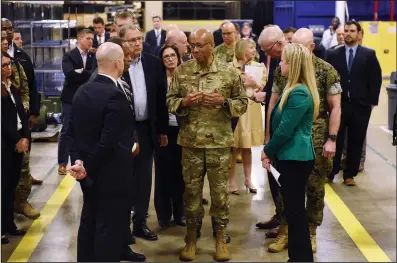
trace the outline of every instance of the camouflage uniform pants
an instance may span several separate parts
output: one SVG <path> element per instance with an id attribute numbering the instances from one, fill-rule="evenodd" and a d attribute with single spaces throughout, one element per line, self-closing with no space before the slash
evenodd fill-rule
<path id="1" fill-rule="evenodd" d="M 214 217 L 216 230 L 225 229 L 229 220 L 229 195 L 227 189 L 228 174 L 231 166 L 231 153 L 230 148 L 208 149 L 182 147 L 182 160 L 183 176 L 185 185 L 184 200 L 184 213 L 188 224 L 198 224 L 204 216 L 204 209 L 202 203 L 204 179 L 207 173 L 210 188 L 211 202 L 210 215 Z"/>
<path id="2" fill-rule="evenodd" d="M 326 176 L 331 172 L 332 168 L 332 159 L 323 158 L 322 154 L 323 148 L 317 147 L 315 150 L 316 156 L 314 168 L 312 172 L 309 177 L 306 189 L 306 212 L 308 223 L 313 225 L 320 226 L 323 220 L 323 211 L 325 204 L 324 205 L 325 190 Z M 280 196 L 276 209 L 283 210 L 283 205 L 280 191 L 278 196 Z M 282 210 L 281 215 L 281 224 L 286 224 L 286 220 L 284 212 Z"/>
<path id="3" fill-rule="evenodd" d="M 20 178 L 17 188 L 16 189 L 16 193 L 15 204 L 20 204 L 26 202 L 31 192 L 32 182 L 32 178 L 30 172 L 30 152 L 29 152 L 23 155 L 23 157 Z"/>

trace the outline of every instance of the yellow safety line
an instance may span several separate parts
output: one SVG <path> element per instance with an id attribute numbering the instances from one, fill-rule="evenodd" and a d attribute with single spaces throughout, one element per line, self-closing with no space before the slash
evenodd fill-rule
<path id="1" fill-rule="evenodd" d="M 8 262 L 27 262 L 35 249 L 46 232 L 48 227 L 51 223 L 54 218 L 73 188 L 76 183 L 76 180 L 68 174 L 64 178 L 48 201 L 44 207 L 41 211 L 41 216 L 34 221 L 8 260 Z"/>
<path id="2" fill-rule="evenodd" d="M 349 209 L 341 199 L 336 193 L 330 185 L 326 184 L 325 187 L 325 201 L 328 206 L 340 223 L 368 261 L 371 262 L 392 262 L 389 258 L 365 229 Z"/>

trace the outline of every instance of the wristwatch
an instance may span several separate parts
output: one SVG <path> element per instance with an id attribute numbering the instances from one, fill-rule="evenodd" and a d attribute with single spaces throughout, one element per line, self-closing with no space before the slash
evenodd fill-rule
<path id="1" fill-rule="evenodd" d="M 328 137 L 330 139 L 334 142 L 337 140 L 337 135 L 329 134 Z"/>
<path id="2" fill-rule="evenodd" d="M 220 105 L 225 108 L 228 106 L 228 101 L 226 100 Z"/>

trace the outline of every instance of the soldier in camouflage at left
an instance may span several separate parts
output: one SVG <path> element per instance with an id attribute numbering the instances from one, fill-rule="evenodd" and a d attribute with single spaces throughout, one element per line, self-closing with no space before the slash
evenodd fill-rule
<path id="1" fill-rule="evenodd" d="M 316 252 L 316 229 L 322 222 L 323 216 L 325 189 L 324 187 L 328 176 L 332 168 L 332 158 L 334 157 L 336 149 L 336 136 L 339 129 L 341 114 L 341 95 L 342 91 L 339 74 L 331 65 L 313 54 L 313 61 L 315 70 L 317 86 L 320 96 L 320 106 L 319 115 L 313 124 L 312 130 L 313 134 L 313 144 L 316 156 L 314 168 L 308 179 L 306 193 L 307 197 L 306 204 L 306 214 L 308 219 L 313 254 Z M 280 224 L 280 228 L 276 240 L 267 248 L 271 252 L 280 252 L 288 246 L 288 228 L 284 214 L 281 211 L 282 216 Z M 294 35 L 291 42 L 304 45 L 312 52 L 314 48 L 314 39 L 312 31 L 305 28 L 300 28 Z M 280 97 L 287 82 L 287 78 L 282 76 L 279 67 L 274 71 L 274 81 L 271 101 L 276 100 Z M 281 197 L 276 205 L 278 210 L 284 210 Z"/>
<path id="2" fill-rule="evenodd" d="M 226 243 L 226 227 L 228 223 L 229 212 L 228 193 L 227 188 L 228 174 L 231 164 L 231 148 L 233 144 L 233 135 L 231 123 L 231 118 L 241 116 L 247 109 L 248 99 L 245 94 L 242 81 L 236 70 L 215 58 L 213 54 L 214 40 L 211 31 L 201 29 L 191 35 L 191 47 L 195 59 L 184 63 L 176 69 L 172 81 L 170 90 L 167 95 L 167 104 L 170 113 L 179 116 L 180 130 L 177 143 L 182 146 L 182 159 L 183 175 L 185 184 L 184 203 L 185 216 L 187 223 L 187 234 L 185 239 L 186 245 L 180 255 L 180 260 L 189 261 L 195 259 L 196 249 L 196 235 L 197 225 L 204 216 L 204 210 L 202 204 L 203 187 L 205 174 L 207 174 L 209 182 L 211 195 L 211 202 L 210 215 L 215 217 L 216 239 L 216 251 L 215 260 L 222 261 L 229 260 L 230 256 Z"/>

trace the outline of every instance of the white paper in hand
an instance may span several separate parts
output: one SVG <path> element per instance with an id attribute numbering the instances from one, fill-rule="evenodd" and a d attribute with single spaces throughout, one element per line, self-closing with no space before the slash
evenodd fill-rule
<path id="1" fill-rule="evenodd" d="M 256 82 L 260 83 L 262 82 L 263 72 L 263 67 L 254 66 L 246 65 L 245 68 L 245 73 L 246 73 L 254 78 Z"/>
<path id="2" fill-rule="evenodd" d="M 279 186 L 281 187 L 281 184 L 279 182 L 280 173 L 271 165 L 270 166 L 270 171 L 275 179 Z"/>

